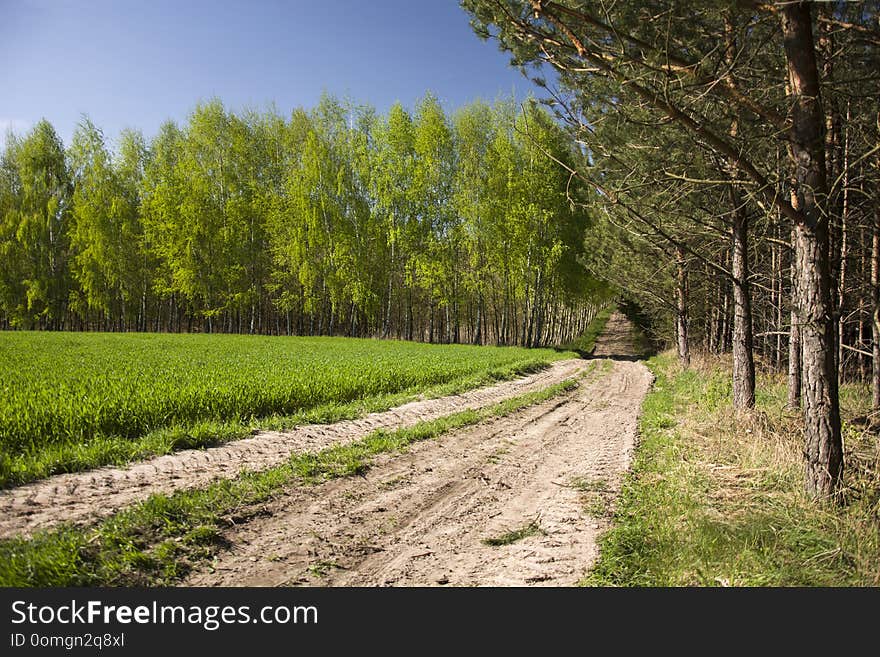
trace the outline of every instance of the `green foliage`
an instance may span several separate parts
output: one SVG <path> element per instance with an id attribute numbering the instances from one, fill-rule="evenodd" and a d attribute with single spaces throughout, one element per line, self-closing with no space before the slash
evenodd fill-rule
<path id="1" fill-rule="evenodd" d="M 287 119 L 274 111 L 233 113 L 217 99 L 197 105 L 184 125 L 165 123 L 149 146 L 137 132 L 123 132 L 114 151 L 88 117 L 78 127 L 66 156 L 49 123 L 41 122 L 25 139 L 10 137 L 0 164 L 0 327 L 271 333 L 392 337 L 439 342 L 537 346 L 571 339 L 587 322 L 602 291 L 577 260 L 589 223 L 579 203 L 585 193 L 553 159 L 566 163 L 577 158 L 556 122 L 532 101 L 521 112 L 510 102 L 474 103 L 449 116 L 437 98 L 427 93 L 411 114 L 398 104 L 382 117 L 371 107 L 324 95 L 312 110 L 296 109 Z"/>
<path id="2" fill-rule="evenodd" d="M 406 343 L 336 338 L 304 338 L 188 335 L 35 333 L 5 333 L 0 340 L 0 482 L 7 485 L 63 471 L 77 470 L 242 436 L 253 425 L 288 426 L 298 420 L 333 420 L 346 413 L 345 404 L 370 407 L 388 405 L 398 395 L 446 385 L 471 385 L 535 369 L 563 355 L 552 351 Z"/>
<path id="3" fill-rule="evenodd" d="M 50 123 L 43 119 L 22 139 L 10 138 L 3 154 L 0 202 L 0 272 L 0 310 L 14 327 L 56 327 L 63 314 L 69 285 L 69 273 L 67 268 L 71 187 L 62 144 Z"/>
<path id="4" fill-rule="evenodd" d="M 141 253 L 143 237 L 139 211 L 139 189 L 146 152 L 142 137 L 130 131 L 123 134 L 119 160 L 115 166 L 100 130 L 86 117 L 77 127 L 70 150 L 71 172 L 74 178 L 72 225 L 70 230 L 71 274 L 78 287 L 72 294 L 71 309 L 85 315 L 95 310 L 102 315 L 133 316 L 145 284 L 145 274 Z"/>
<path id="5" fill-rule="evenodd" d="M 613 305 L 598 312 L 592 320 L 583 335 L 561 347 L 562 349 L 576 352 L 584 356 L 592 354 L 597 339 L 602 333 L 611 315 L 616 309 Z"/>

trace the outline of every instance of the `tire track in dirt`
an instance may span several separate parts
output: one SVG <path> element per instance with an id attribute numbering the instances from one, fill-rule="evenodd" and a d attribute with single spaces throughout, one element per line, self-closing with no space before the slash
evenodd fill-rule
<path id="1" fill-rule="evenodd" d="M 554 384 L 576 375 L 587 366 L 588 361 L 573 359 L 556 362 L 536 374 L 459 394 L 435 399 L 415 401 L 383 412 L 369 414 L 361 418 L 327 425 L 305 425 L 286 432 L 260 432 L 250 437 L 211 448 L 186 450 L 153 458 L 122 467 L 106 467 L 84 472 L 60 475 L 0 492 L 0 539 L 23 535 L 64 522 L 80 524 L 92 523 L 128 505 L 144 500 L 154 493 L 167 493 L 206 485 L 215 479 L 236 477 L 242 470 L 261 470 L 282 464 L 293 453 L 316 452 L 331 446 L 353 442 L 380 428 L 391 429 L 405 427 L 460 411 L 480 408 Z"/>
<path id="2" fill-rule="evenodd" d="M 593 507 L 612 504 L 631 459 L 640 405 L 653 379 L 643 363 L 613 360 L 609 373 L 581 385 L 571 394 L 431 440 L 414 444 L 405 453 L 379 456 L 365 476 L 344 478 L 309 487 L 291 486 L 282 497 L 266 504 L 262 515 L 223 533 L 230 547 L 191 574 L 186 585 L 258 585 L 275 586 L 572 585 L 578 582 L 598 556 L 597 537 L 608 526 L 607 512 Z M 626 358 L 627 321 L 615 314 L 600 348 Z M 532 525 L 534 533 L 507 545 L 489 546 L 484 541 Z"/>

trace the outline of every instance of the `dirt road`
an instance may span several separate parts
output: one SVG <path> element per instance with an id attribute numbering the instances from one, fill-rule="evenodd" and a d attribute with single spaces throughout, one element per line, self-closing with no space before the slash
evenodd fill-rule
<path id="1" fill-rule="evenodd" d="M 632 325 L 622 313 L 616 312 L 610 316 L 602 335 L 597 340 L 593 355 L 597 358 L 609 358 L 631 360 L 636 360 L 636 347 L 633 336 Z"/>
<path id="2" fill-rule="evenodd" d="M 364 477 L 351 477 L 309 487 L 294 487 L 266 506 L 264 515 L 224 533 L 230 547 L 188 578 L 188 585 L 572 585 L 583 576 L 597 556 L 596 538 L 607 525 L 607 513 L 630 461 L 640 405 L 651 383 L 651 374 L 643 364 L 634 361 L 627 320 L 615 313 L 596 349 L 596 357 L 611 357 L 604 375 L 590 379 L 573 392 L 512 414 L 412 446 L 406 453 L 381 457 Z"/>
<path id="3" fill-rule="evenodd" d="M 353 442 L 380 428 L 391 429 L 408 426 L 467 409 L 477 409 L 529 392 L 541 389 L 577 375 L 586 365 L 586 361 L 575 359 L 556 362 L 550 367 L 533 375 L 456 395 L 414 402 L 383 412 L 370 414 L 360 419 L 327 425 L 306 425 L 287 432 L 261 432 L 249 438 L 206 449 L 187 450 L 138 462 L 126 467 L 107 467 L 80 473 L 66 474 L 0 492 L 0 538 L 30 534 L 35 530 L 48 528 L 60 522 L 88 523 L 109 515 L 125 506 L 144 500 L 152 494 L 202 486 L 219 478 L 233 478 L 243 470 L 262 470 L 281 464 L 293 453 L 315 452 L 333 445 Z"/>

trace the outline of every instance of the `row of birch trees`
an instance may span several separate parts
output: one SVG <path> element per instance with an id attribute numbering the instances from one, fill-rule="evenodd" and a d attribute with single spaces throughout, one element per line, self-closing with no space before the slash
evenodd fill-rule
<path id="1" fill-rule="evenodd" d="M 449 115 L 430 93 L 410 112 L 397 103 L 383 116 L 370 107 L 326 96 L 311 110 L 296 109 L 287 117 L 275 111 L 231 113 L 217 100 L 198 105 L 183 126 L 167 121 L 149 143 L 138 131 L 126 130 L 113 143 L 85 116 L 66 148 L 45 119 L 24 135 L 8 135 L 0 160 L 0 325 L 7 328 L 95 330 L 187 331 L 393 337 L 414 340 L 531 346 L 567 342 L 582 332 L 604 297 L 604 288 L 585 275 L 579 257 L 588 225 L 583 186 L 554 161 L 575 162 L 582 154 L 551 115 L 535 103 L 474 102 Z"/>

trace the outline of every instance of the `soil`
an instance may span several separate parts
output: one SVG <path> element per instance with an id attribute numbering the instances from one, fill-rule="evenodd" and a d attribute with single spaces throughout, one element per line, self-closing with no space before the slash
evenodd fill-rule
<path id="1" fill-rule="evenodd" d="M 219 478 L 234 478 L 243 470 L 262 470 L 281 464 L 293 453 L 316 452 L 333 445 L 349 443 L 361 439 L 376 429 L 405 427 L 463 410 L 480 408 L 554 384 L 576 375 L 586 366 L 586 360 L 572 359 L 557 362 L 536 374 L 451 396 L 413 402 L 382 412 L 369 414 L 359 419 L 327 425 L 307 425 L 285 432 L 260 432 L 250 437 L 211 448 L 186 450 L 138 462 L 125 467 L 105 467 L 84 472 L 58 475 L 34 483 L 0 491 L 0 539 L 17 535 L 25 536 L 63 522 L 82 524 L 92 523 L 128 505 L 144 500 L 154 493 L 170 493 L 178 490 L 203 486 Z"/>
<path id="2" fill-rule="evenodd" d="M 571 393 L 511 414 L 411 446 L 406 452 L 379 457 L 364 476 L 339 479 L 314 486 L 292 486 L 249 521 L 224 532 L 227 547 L 214 560 L 191 573 L 186 585 L 449 586 L 576 585 L 598 556 L 597 538 L 605 528 L 634 448 L 638 413 L 653 376 L 634 356 L 628 321 L 615 313 L 595 348 L 595 358 L 611 358 L 605 374 L 587 380 Z M 555 370 L 577 371 L 577 363 L 559 364 Z"/>

